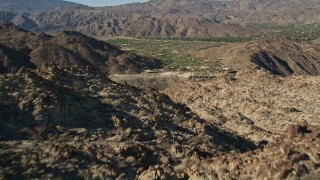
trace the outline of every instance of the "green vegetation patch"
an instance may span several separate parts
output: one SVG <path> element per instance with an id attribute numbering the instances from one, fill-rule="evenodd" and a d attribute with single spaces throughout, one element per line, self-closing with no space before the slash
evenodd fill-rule
<path id="1" fill-rule="evenodd" d="M 284 26 L 286 25 L 268 24 L 257 24 L 252 27 L 257 28 L 265 30 L 266 34 L 272 34 L 284 36 L 293 39 L 304 41 L 308 41 L 320 38 L 320 24 L 295 24 Z"/>
<path id="2" fill-rule="evenodd" d="M 141 39 L 131 38 L 116 38 L 106 39 L 107 42 L 117 46 L 121 49 L 126 51 L 130 53 L 156 58 L 160 60 L 165 64 L 164 69 L 167 70 L 175 70 L 194 71 L 207 72 L 214 71 L 218 70 L 221 66 L 218 62 L 207 62 L 201 59 L 196 59 L 190 56 L 188 52 L 191 51 L 198 51 L 212 47 L 220 46 L 226 43 L 233 42 L 242 42 L 250 39 L 247 38 L 231 38 L 222 38 L 200 39 L 151 39 L 145 38 Z"/>

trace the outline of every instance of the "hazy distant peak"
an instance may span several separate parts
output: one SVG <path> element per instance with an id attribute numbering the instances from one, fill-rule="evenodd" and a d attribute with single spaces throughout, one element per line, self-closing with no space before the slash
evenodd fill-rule
<path id="1" fill-rule="evenodd" d="M 64 7 L 77 6 L 82 4 L 79 4 L 62 0 L 0 0 L 0 8 L 2 9 L 7 8 L 8 10 L 19 11 L 29 12 L 34 11 L 48 11 Z"/>

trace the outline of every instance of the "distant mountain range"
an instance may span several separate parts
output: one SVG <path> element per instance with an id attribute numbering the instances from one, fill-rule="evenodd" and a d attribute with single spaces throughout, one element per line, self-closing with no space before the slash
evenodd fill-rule
<path id="1" fill-rule="evenodd" d="M 0 0 L 0 6 L 2 10 L 10 10 L 14 11 L 23 12 L 48 11 L 57 10 L 60 8 L 68 7 L 73 6 L 85 6 L 83 5 L 71 2 L 60 0 Z"/>
<path id="2" fill-rule="evenodd" d="M 91 36 L 102 37 L 111 35 L 137 37 L 181 37 L 198 38 L 235 36 L 249 36 L 261 34 L 263 29 L 258 30 L 252 26 L 258 24 L 275 24 L 279 25 L 300 24 L 316 24 L 320 23 L 320 1 L 316 0 L 237 0 L 223 1 L 201 0 L 154 0 L 144 3 L 136 3 L 112 7 L 93 8 L 79 4 L 58 0 L 54 0 L 46 2 L 38 0 L 27 0 L 29 1 L 18 0 L 8 1 L 0 0 L 0 21 L 13 23 L 20 27 L 36 32 L 45 32 L 52 33 L 63 30 L 76 30 Z"/>

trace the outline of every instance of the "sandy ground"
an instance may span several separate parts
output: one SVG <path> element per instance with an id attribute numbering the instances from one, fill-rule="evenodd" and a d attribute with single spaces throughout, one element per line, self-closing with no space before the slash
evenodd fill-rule
<path id="1" fill-rule="evenodd" d="M 145 72 L 140 74 L 113 74 L 108 77 L 115 82 L 122 83 L 126 82 L 125 83 L 132 86 L 139 87 L 145 86 L 153 88 L 157 90 L 163 90 L 177 83 L 185 80 L 191 77 L 194 74 L 191 72 L 167 72 L 163 71 L 165 72 L 149 73 Z"/>

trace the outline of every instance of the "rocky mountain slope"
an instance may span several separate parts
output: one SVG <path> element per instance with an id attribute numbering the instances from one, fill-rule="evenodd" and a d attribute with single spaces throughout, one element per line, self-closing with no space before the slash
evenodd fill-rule
<path id="1" fill-rule="evenodd" d="M 175 101 L 185 104 L 195 113 L 220 128 L 251 140 L 260 144 L 268 143 L 264 147 L 263 152 L 256 151 L 252 154 L 248 153 L 244 156 L 230 153 L 222 159 L 214 159 L 222 161 L 212 168 L 221 167 L 222 163 L 224 168 L 220 169 L 221 174 L 228 172 L 228 176 L 219 176 L 219 178 L 250 178 L 242 173 L 245 171 L 254 174 L 255 178 L 280 178 L 289 178 L 286 173 L 291 173 L 296 174 L 293 166 L 284 169 L 280 168 L 289 165 L 287 159 L 304 159 L 300 157 L 295 158 L 294 152 L 298 152 L 303 143 L 301 142 L 294 142 L 296 137 L 291 136 L 298 131 L 304 131 L 302 127 L 309 123 L 319 128 L 319 102 L 320 81 L 319 76 L 299 76 L 281 77 L 273 75 L 263 70 L 259 70 L 252 73 L 243 72 L 233 73 L 215 74 L 212 79 L 200 79 L 188 80 L 178 83 L 163 91 L 166 94 Z M 312 179 L 319 176 L 319 167 L 318 171 L 303 178 Z M 299 126 L 294 126 L 303 119 L 305 125 Z M 315 150 L 314 157 L 319 158 L 319 151 Z M 291 155 L 286 158 L 282 155 L 287 153 Z M 291 143 L 296 143 L 297 146 L 288 145 Z M 306 136 L 301 134 L 299 139 Z M 273 162 L 266 162 L 271 158 Z M 281 170 L 275 173 L 275 169 Z M 238 171 L 239 165 L 242 170 Z M 262 163 L 257 166 L 257 162 Z M 209 163 L 207 167 L 211 167 Z"/>
<path id="2" fill-rule="evenodd" d="M 320 75 L 320 49 L 316 42 L 310 43 L 296 41 L 281 37 L 267 37 L 265 38 L 260 38 L 252 40 L 248 42 L 240 43 L 232 43 L 218 47 L 214 47 L 200 51 L 190 51 L 190 54 L 195 57 L 212 61 L 217 61 L 226 67 L 242 71 L 247 71 L 262 68 L 273 74 L 286 76 L 289 75 Z"/>
<path id="3" fill-rule="evenodd" d="M 244 151 L 254 149 L 255 145 L 251 142 L 218 129 L 213 125 L 199 118 L 186 107 L 175 103 L 166 96 L 150 89 L 141 90 L 128 86 L 119 85 L 109 80 L 106 76 L 102 75 L 64 68 L 42 66 L 35 73 L 22 69 L 17 74 L 6 74 L 0 76 L 1 106 L 0 116 L 1 130 L 1 176 L 8 178 L 26 177 L 31 178 L 39 177 L 46 178 L 50 175 L 55 178 L 63 176 L 78 177 L 94 176 L 98 174 L 108 178 L 125 177 L 135 177 L 154 165 L 164 163 L 174 176 L 174 171 L 170 165 L 173 161 L 177 161 L 177 163 L 197 152 L 205 155 L 213 156 L 219 147 L 226 152 L 231 150 Z M 19 148 L 15 148 L 16 154 L 5 155 L 13 148 L 13 142 L 23 142 L 22 146 L 29 150 L 20 152 Z M 43 149 L 39 155 L 25 157 L 26 153 L 34 152 L 38 148 Z M 42 142 L 40 146 L 34 145 L 38 140 Z M 60 172 L 48 173 L 58 168 Z M 45 166 L 49 168 L 40 173 Z M 239 142 L 236 146 L 231 142 Z M 25 163 L 32 165 L 24 167 Z M 19 161 L 13 162 L 18 157 Z M 13 169 L 17 174 L 11 172 Z M 69 167 L 70 162 L 73 166 Z"/>
<path id="4" fill-rule="evenodd" d="M 54 32 L 64 30 L 76 30 L 89 35 L 101 37 L 112 35 L 139 37 L 178 37 L 201 38 L 214 37 L 237 36 L 250 36 L 263 33 L 265 29 L 258 29 L 253 27 L 253 25 L 260 24 L 276 24 L 280 25 L 297 24 L 309 24 L 320 23 L 320 15 L 318 11 L 320 4 L 318 0 L 274 0 L 268 1 L 246 0 L 221 1 L 203 0 L 153 0 L 148 2 L 101 8 L 77 7 L 57 9 L 51 11 L 26 14 L 10 10 L 2 7 L 0 14 L 0 20 L 7 22 L 12 22 L 21 27 L 24 27 L 36 32 Z M 8 12 L 11 16 L 7 16 Z"/>
<path id="5" fill-rule="evenodd" d="M 229 130 L 256 141 L 263 139 L 269 139 L 284 133 L 288 125 L 297 123 L 297 121 L 304 120 L 313 125 L 319 125 L 319 118 L 320 112 L 318 107 L 320 104 L 318 91 L 320 91 L 320 80 L 318 76 L 298 76 L 282 77 L 271 75 L 264 71 L 258 71 L 253 74 L 218 74 L 212 79 L 206 80 L 193 80 L 177 83 L 164 91 L 164 93 L 170 96 L 174 101 L 186 104 L 193 111 L 203 118 L 210 121 L 218 124 L 220 128 Z"/>
<path id="6" fill-rule="evenodd" d="M 106 43 L 73 31 L 68 31 L 60 32 L 54 36 L 43 34 L 34 34 L 7 24 L 0 24 L 0 50 L 1 58 L 0 73 L 11 72 L 16 70 L 23 66 L 25 67 L 34 68 L 43 64 L 54 64 L 63 67 L 86 67 L 91 70 L 103 73 L 129 73 L 140 72 L 146 69 L 161 68 L 161 62 L 154 59 L 147 58 L 129 54 L 122 51 L 111 45 Z"/>
<path id="7" fill-rule="evenodd" d="M 88 73 L 85 69 L 61 68 L 54 66 L 40 66 L 35 72 L 20 68 L 19 72 L 0 75 L 0 155 L 0 177 L 5 179 L 20 178 L 91 178 L 168 179 L 245 178 L 277 177 L 281 178 L 308 177 L 317 177 L 319 160 L 319 127 L 306 124 L 294 125 L 288 127 L 284 134 L 267 143 L 263 141 L 259 144 L 218 128 L 214 122 L 201 119 L 186 106 L 174 102 L 167 96 L 147 88 L 139 89 L 115 83 L 102 74 Z"/>

